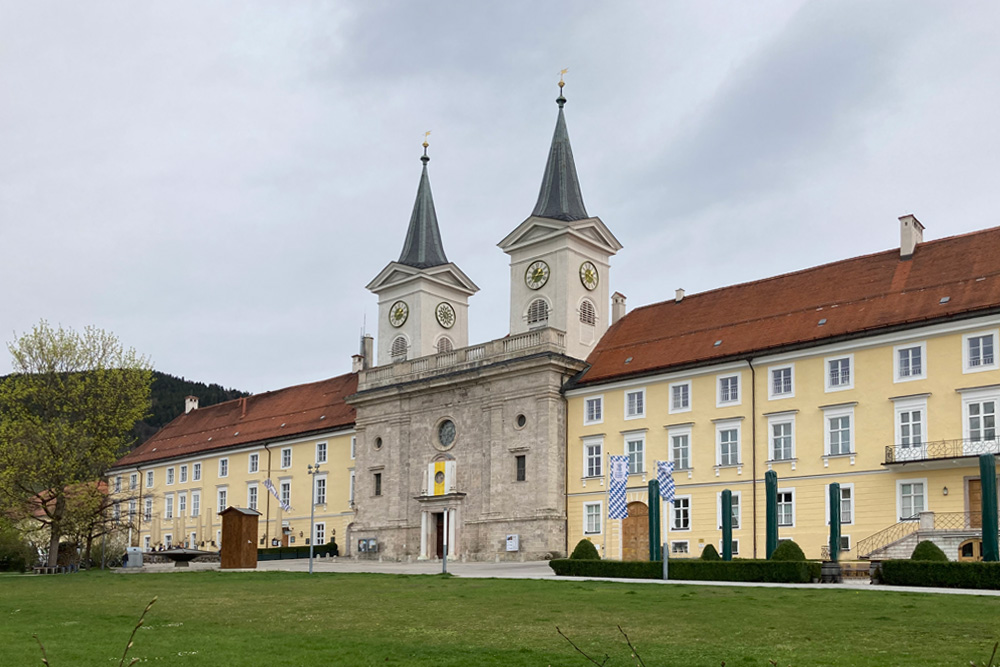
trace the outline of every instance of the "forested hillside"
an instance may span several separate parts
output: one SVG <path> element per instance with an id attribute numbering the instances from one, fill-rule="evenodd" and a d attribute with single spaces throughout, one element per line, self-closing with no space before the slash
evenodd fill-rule
<path id="1" fill-rule="evenodd" d="M 199 407 L 204 407 L 249 395 L 249 393 L 223 387 L 217 384 L 207 384 L 191 381 L 155 371 L 151 394 L 151 415 L 137 424 L 133 432 L 137 438 L 136 445 L 141 444 L 166 424 L 185 411 L 185 398 L 190 395 L 199 398 Z"/>

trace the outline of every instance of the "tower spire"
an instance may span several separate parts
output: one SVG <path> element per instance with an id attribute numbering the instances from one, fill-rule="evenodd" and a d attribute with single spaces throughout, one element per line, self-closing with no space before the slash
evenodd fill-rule
<path id="1" fill-rule="evenodd" d="M 423 144 L 423 154 L 420 159 L 423 165 L 416 198 L 403 248 L 398 263 L 417 268 L 427 268 L 448 263 L 442 243 L 429 181 L 427 165 L 430 159 L 427 153 L 428 144 L 427 137 L 431 132 L 426 132 Z"/>
<path id="2" fill-rule="evenodd" d="M 563 94 L 564 81 L 562 77 L 568 70 L 564 69 L 560 72 L 559 95 L 556 100 L 559 108 L 557 121 L 538 199 L 532 214 L 534 216 L 550 218 L 566 221 L 580 220 L 590 217 L 587 213 L 583 201 L 563 110 L 566 100 Z"/>

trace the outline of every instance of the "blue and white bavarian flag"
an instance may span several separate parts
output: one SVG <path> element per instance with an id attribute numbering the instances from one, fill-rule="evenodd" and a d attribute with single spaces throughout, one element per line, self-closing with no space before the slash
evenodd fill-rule
<path id="1" fill-rule="evenodd" d="M 628 517 L 626 497 L 626 490 L 628 478 L 628 457 L 624 455 L 611 455 L 609 459 L 609 466 L 610 478 L 608 495 L 609 519 L 623 519 Z"/>
<path id="2" fill-rule="evenodd" d="M 661 499 L 664 501 L 673 502 L 675 494 L 675 487 L 673 477 L 674 463 L 669 461 L 657 461 L 657 477 L 659 484 Z"/>

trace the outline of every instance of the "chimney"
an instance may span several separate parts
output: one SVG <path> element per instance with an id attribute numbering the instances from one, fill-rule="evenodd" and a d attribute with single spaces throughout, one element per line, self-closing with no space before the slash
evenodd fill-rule
<path id="1" fill-rule="evenodd" d="M 352 373 L 357 373 L 364 369 L 364 356 L 360 354 L 356 354 L 352 356 Z"/>
<path id="2" fill-rule="evenodd" d="M 924 227 L 914 215 L 908 214 L 899 218 L 900 224 L 900 259 L 905 260 L 910 259 L 914 253 L 917 245 L 923 241 L 923 233 Z"/>
<path id="3" fill-rule="evenodd" d="M 194 396 L 187 396 L 185 400 L 185 414 L 198 409 L 199 405 L 199 401 L 198 397 Z"/>
<path id="4" fill-rule="evenodd" d="M 685 290 L 681 288 L 677 288 L 675 292 L 675 302 L 679 303 L 682 301 L 685 295 Z"/>
<path id="5" fill-rule="evenodd" d="M 611 323 L 612 325 L 626 315 L 626 296 L 617 291 L 611 297 L 612 303 L 612 308 Z"/>
<path id="6" fill-rule="evenodd" d="M 373 336 L 369 334 L 365 334 L 362 338 L 363 369 L 367 369 L 373 367 L 374 363 L 374 340 Z"/>

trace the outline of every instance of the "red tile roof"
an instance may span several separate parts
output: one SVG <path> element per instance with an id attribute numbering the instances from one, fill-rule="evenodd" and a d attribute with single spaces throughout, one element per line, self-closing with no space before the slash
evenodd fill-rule
<path id="1" fill-rule="evenodd" d="M 910 260 L 901 260 L 898 249 L 845 260 L 771 278 L 687 296 L 680 302 L 668 301 L 637 308 L 611 327 L 588 358 L 590 367 L 576 383 L 582 385 L 647 373 L 667 371 L 821 343 L 837 339 L 966 316 L 1000 307 L 1000 227 L 918 244 Z"/>
<path id="2" fill-rule="evenodd" d="M 357 374 L 352 373 L 322 381 L 290 387 L 193 410 L 176 418 L 139 447 L 115 463 L 114 468 L 130 467 L 159 460 L 207 453 L 236 446 L 297 436 L 319 431 L 327 431 L 353 426 L 356 412 L 344 399 L 357 391 Z"/>

